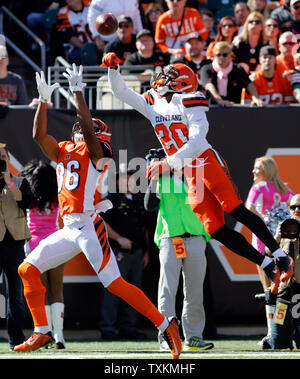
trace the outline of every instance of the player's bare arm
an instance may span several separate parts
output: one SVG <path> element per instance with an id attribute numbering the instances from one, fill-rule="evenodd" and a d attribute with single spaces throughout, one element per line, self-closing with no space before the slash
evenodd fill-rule
<path id="1" fill-rule="evenodd" d="M 40 146 L 46 156 L 51 160 L 55 162 L 58 160 L 59 148 L 58 142 L 52 136 L 47 133 L 47 103 L 50 102 L 51 95 L 54 90 L 60 85 L 56 83 L 51 86 L 46 83 L 44 74 L 42 71 L 40 74 L 36 72 L 36 77 L 37 87 L 39 95 L 39 104 L 35 114 L 33 126 L 33 138 Z"/>
<path id="2" fill-rule="evenodd" d="M 68 79 L 70 89 L 73 93 L 76 106 L 76 110 L 78 119 L 87 148 L 93 162 L 96 166 L 100 158 L 104 158 L 103 150 L 96 137 L 93 126 L 93 122 L 91 114 L 89 109 L 83 96 L 83 88 L 87 85 L 82 82 L 82 75 L 83 67 L 79 65 L 79 71 L 75 64 L 72 65 L 72 70 L 68 68 L 66 73 L 62 74 Z"/>

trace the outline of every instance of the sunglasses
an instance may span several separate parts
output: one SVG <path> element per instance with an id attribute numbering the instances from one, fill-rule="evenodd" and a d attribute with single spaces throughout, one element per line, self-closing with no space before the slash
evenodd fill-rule
<path id="1" fill-rule="evenodd" d="M 300 5 L 293 5 L 293 9 L 297 10 L 300 9 Z"/>
<path id="2" fill-rule="evenodd" d="M 253 24 L 260 25 L 261 24 L 261 20 L 251 20 L 250 19 L 249 24 Z"/>
<path id="3" fill-rule="evenodd" d="M 225 24 L 221 26 L 223 27 L 221 28 L 227 28 L 225 27 L 232 28 L 235 26 L 232 24 Z"/>
<path id="4" fill-rule="evenodd" d="M 271 27 L 276 28 L 278 28 L 278 24 L 266 24 L 266 27 L 271 28 Z"/>
<path id="5" fill-rule="evenodd" d="M 181 2 L 183 0 L 167 0 L 170 2 Z"/>
<path id="6" fill-rule="evenodd" d="M 153 13 L 158 14 L 163 13 L 160 11 L 162 10 L 157 9 L 149 11 L 149 14 L 155 14 Z"/>
<path id="7" fill-rule="evenodd" d="M 127 23 L 123 24 L 119 24 L 119 28 L 122 28 L 120 29 L 124 28 L 128 28 L 132 25 L 130 24 L 125 24 Z"/>
<path id="8" fill-rule="evenodd" d="M 290 207 L 289 208 L 293 211 L 297 210 L 296 209 L 300 210 L 300 204 L 298 205 L 290 205 Z"/>
<path id="9" fill-rule="evenodd" d="M 285 46 L 288 45 L 293 46 L 296 44 L 293 42 L 285 42 L 281 43 L 281 45 Z"/>
<path id="10" fill-rule="evenodd" d="M 214 55 L 217 57 L 227 57 L 231 54 L 229 53 L 218 53 Z"/>

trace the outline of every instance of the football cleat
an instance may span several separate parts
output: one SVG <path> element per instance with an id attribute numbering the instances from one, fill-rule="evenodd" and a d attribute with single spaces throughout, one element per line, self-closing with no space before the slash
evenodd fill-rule
<path id="1" fill-rule="evenodd" d="M 212 349 L 214 346 L 214 344 L 210 342 L 205 342 L 202 338 L 196 337 L 192 337 L 185 342 L 183 350 L 186 351 L 191 351 L 208 350 Z"/>
<path id="2" fill-rule="evenodd" d="M 294 261 L 290 256 L 286 255 L 287 256 L 277 258 L 277 265 L 280 271 L 280 281 L 284 282 L 288 280 L 293 274 L 294 270 Z"/>
<path id="3" fill-rule="evenodd" d="M 44 347 L 48 347 L 54 343 L 55 341 L 52 336 L 52 332 L 48 332 L 47 334 L 37 333 L 39 332 L 34 332 L 32 336 L 23 343 L 14 347 L 14 351 L 23 352 L 27 351 L 31 351 Z"/>
<path id="4" fill-rule="evenodd" d="M 279 270 L 274 261 L 273 259 L 264 269 L 265 272 L 267 276 L 270 280 L 271 281 L 270 292 L 273 294 L 277 294 L 280 281 L 280 275 Z"/>
<path id="5" fill-rule="evenodd" d="M 169 347 L 171 351 L 172 357 L 174 359 L 178 359 L 180 355 L 181 351 L 181 339 L 179 333 L 179 323 L 176 317 L 170 317 L 169 319 L 168 317 L 169 325 L 166 329 L 163 334 L 163 336 Z"/>

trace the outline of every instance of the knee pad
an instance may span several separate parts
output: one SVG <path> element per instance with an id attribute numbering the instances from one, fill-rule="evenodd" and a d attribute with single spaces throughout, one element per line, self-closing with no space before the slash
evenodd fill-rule
<path id="1" fill-rule="evenodd" d="M 21 278 L 24 279 L 29 279 L 35 277 L 40 277 L 41 274 L 39 270 L 33 265 L 32 264 L 25 261 L 23 261 L 21 265 L 18 268 L 18 272 Z"/>

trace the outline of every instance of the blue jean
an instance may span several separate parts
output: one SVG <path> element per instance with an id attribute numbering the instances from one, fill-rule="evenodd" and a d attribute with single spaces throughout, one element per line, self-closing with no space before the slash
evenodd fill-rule
<path id="1" fill-rule="evenodd" d="M 15 241 L 6 237 L 0 244 L 0 274 L 3 272 L 6 289 L 6 298 L 7 302 L 6 313 L 6 320 L 8 336 L 8 341 L 11 348 L 23 342 L 25 339 L 23 332 L 25 307 L 23 293 L 23 286 L 22 281 L 18 273 L 18 268 L 25 258 L 24 249 L 24 241 Z"/>

